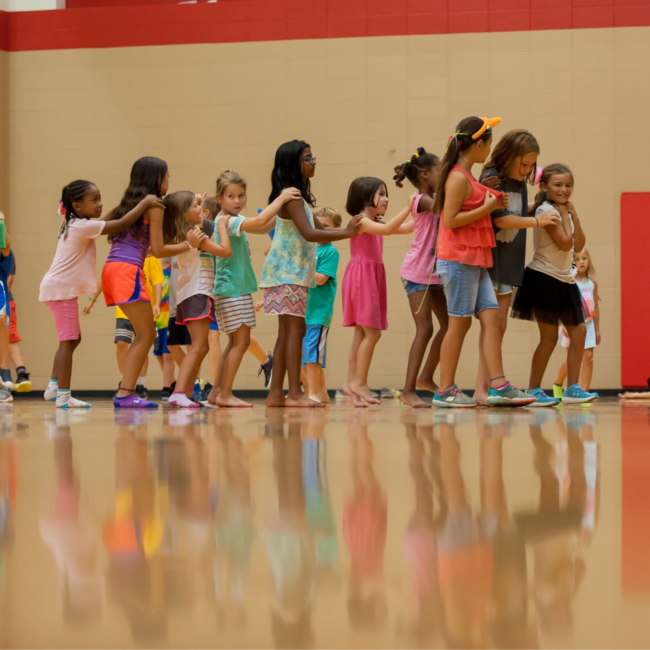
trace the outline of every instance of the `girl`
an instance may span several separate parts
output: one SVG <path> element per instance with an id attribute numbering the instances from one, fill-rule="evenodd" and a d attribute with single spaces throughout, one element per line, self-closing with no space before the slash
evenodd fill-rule
<path id="1" fill-rule="evenodd" d="M 173 246 L 162 246 L 162 221 L 163 209 L 160 205 L 149 206 L 142 216 L 126 229 L 111 237 L 112 246 L 102 272 L 102 286 L 107 306 L 120 306 L 135 330 L 135 337 L 127 353 L 125 368 L 119 389 L 114 399 L 114 407 L 119 408 L 157 408 L 156 404 L 137 397 L 134 393 L 138 377 L 155 339 L 156 333 L 152 308 L 143 277 L 143 267 L 146 254 L 150 244 L 154 255 L 159 258 L 177 255 L 197 246 L 205 236 L 199 232 L 187 232 L 187 239 Z M 129 185 L 123 196 L 120 204 L 107 220 L 118 220 L 133 209 L 145 196 L 152 194 L 160 199 L 166 194 L 169 184 L 169 174 L 166 162 L 156 157 L 143 157 L 136 161 L 132 167 Z M 150 241 L 150 224 L 160 225 L 160 238 L 156 237 L 157 231 L 153 228 Z"/>
<path id="2" fill-rule="evenodd" d="M 348 373 L 346 383 L 342 390 L 345 395 L 351 398 L 355 407 L 365 407 L 369 404 L 381 404 L 380 400 L 373 397 L 368 386 L 368 375 L 375 347 L 381 336 L 381 331 L 388 328 L 387 315 L 386 276 L 383 261 L 383 237 L 398 232 L 411 232 L 409 228 L 399 229 L 411 211 L 416 194 L 410 197 L 408 205 L 388 223 L 378 222 L 377 218 L 385 215 L 388 205 L 388 193 L 386 185 L 380 178 L 362 177 L 354 180 L 350 186 L 345 210 L 352 216 L 360 215 L 359 234 L 350 241 L 351 258 L 344 273 L 342 286 L 343 326 L 356 328 L 348 359 Z"/>
<path id="3" fill-rule="evenodd" d="M 488 271 L 495 290 L 499 310 L 502 341 L 507 327 L 508 313 L 514 287 L 520 287 L 524 276 L 526 245 L 526 229 L 552 225 L 560 222 L 554 211 L 546 211 L 537 216 L 528 216 L 528 203 L 527 182 L 534 183 L 537 168 L 536 163 L 540 150 L 536 138 L 526 130 L 518 129 L 506 133 L 499 142 L 484 167 L 481 182 L 508 195 L 509 203 L 507 208 L 493 211 L 491 217 L 497 246 L 492 249 L 493 266 Z M 474 398 L 484 405 L 488 394 L 488 374 L 482 350 L 480 350 L 478 375 Z M 535 406 L 556 406 L 558 401 L 539 395 Z"/>
<path id="4" fill-rule="evenodd" d="M 550 357 L 557 343 L 559 323 L 565 327 L 570 340 L 567 359 L 568 373 L 568 388 L 563 391 L 562 401 L 566 403 L 582 403 L 596 401 L 599 396 L 595 393 L 589 393 L 582 389 L 578 383 L 586 336 L 584 305 L 578 288 L 575 282 L 576 270 L 573 264 L 573 249 L 584 250 L 585 239 L 576 210 L 570 200 L 574 184 L 572 172 L 566 165 L 553 164 L 544 168 L 540 182 L 540 189 L 530 214 L 537 216 L 548 210 L 554 211 L 559 217 L 559 222 L 536 230 L 534 237 L 534 256 L 524 273 L 523 283 L 514 301 L 512 313 L 513 317 L 525 320 L 537 321 L 540 333 L 540 342 L 533 356 L 531 371 L 529 392 L 536 396 L 542 396 L 541 384 Z"/>
<path id="5" fill-rule="evenodd" d="M 219 244 L 204 237 L 197 247 L 189 245 L 184 252 L 176 255 L 179 271 L 177 290 L 177 302 L 176 323 L 187 326 L 192 342 L 191 350 L 186 354 L 181 363 L 175 389 L 169 400 L 169 405 L 185 408 L 200 408 L 201 404 L 189 398 L 193 395 L 195 381 L 203 361 L 209 350 L 208 338 L 210 323 L 214 321 L 214 307 L 213 288 L 215 280 L 215 271 L 214 256 L 223 257 L 231 257 L 231 245 L 225 221 L 218 224 Z M 163 237 L 165 244 L 175 244 L 182 243 L 191 229 L 200 229 L 201 221 L 201 198 L 189 191 L 177 191 L 164 198 L 165 212 L 163 227 Z"/>
<path id="6" fill-rule="evenodd" d="M 492 249 L 496 244 L 489 214 L 498 207 L 508 207 L 508 197 L 500 192 L 489 190 L 475 180 L 471 173 L 473 165 L 485 163 L 490 151 L 493 126 L 501 122 L 500 118 L 467 117 L 460 122 L 454 135 L 450 137 L 448 147 L 441 165 L 439 185 L 443 190 L 436 193 L 433 212 L 442 214 L 436 271 L 443 283 L 449 315 L 449 327 L 442 344 L 441 353 L 441 389 L 434 394 L 433 405 L 442 408 L 469 408 L 478 406 L 477 401 L 467 396 L 455 386 L 455 375 L 464 339 L 471 326 L 471 317 L 476 315 L 481 325 L 480 341 L 491 381 L 487 401 L 487 406 L 520 406 L 534 402 L 534 398 L 515 388 L 504 378 L 502 363 L 499 307 L 487 269 L 492 266 Z"/>
<path id="7" fill-rule="evenodd" d="M 257 291 L 257 284 L 249 252 L 246 232 L 253 232 L 269 223 L 287 201 L 301 199 L 300 191 L 292 188 L 285 189 L 268 208 L 255 216 L 247 218 L 239 215 L 246 205 L 246 180 L 237 173 L 230 170 L 221 174 L 217 180 L 217 199 L 222 207 L 215 221 L 218 231 L 222 225 L 228 236 L 233 255 L 228 258 L 217 258 L 214 291 L 216 312 L 219 329 L 228 335 L 228 343 L 219 362 L 215 383 L 208 399 L 209 403 L 224 407 L 252 407 L 253 405 L 236 398 L 232 393 L 232 387 L 243 356 L 250 346 L 251 331 L 256 325 L 252 293 Z M 214 236 L 217 243 L 221 242 L 219 230 Z"/>
<path id="8" fill-rule="evenodd" d="M 264 310 L 267 315 L 277 315 L 279 319 L 279 330 L 273 356 L 274 364 L 270 390 L 266 402 L 267 406 L 319 407 L 324 405 L 313 401 L 303 394 L 300 384 L 300 373 L 308 288 L 315 285 L 316 243 L 321 242 L 331 242 L 349 238 L 354 235 L 359 219 L 354 217 L 346 229 L 325 229 L 318 220 L 314 221 L 312 208 L 315 204 L 315 198 L 311 192 L 310 179 L 315 175 L 316 161 L 309 144 L 303 141 L 293 140 L 282 145 L 277 149 L 272 177 L 272 190 L 269 200 L 271 204 L 286 188 L 295 187 L 300 191 L 302 200 L 289 201 L 280 209 L 270 250 L 266 258 L 259 286 L 264 289 Z M 289 391 L 285 401 L 283 389 L 285 374 L 289 376 Z"/>
<path id="9" fill-rule="evenodd" d="M 70 389 L 73 353 L 81 341 L 81 336 L 78 309 L 78 295 L 86 293 L 95 294 L 97 290 L 95 270 L 96 254 L 95 240 L 101 235 L 111 235 L 127 228 L 137 220 L 151 207 L 162 205 L 158 197 L 151 193 L 147 195 L 143 194 L 130 210 L 115 218 L 115 209 L 101 218 L 103 205 L 100 192 L 96 185 L 86 180 L 77 180 L 65 186 L 62 191 L 59 212 L 65 219 L 59 230 L 59 238 L 53 262 L 41 283 L 39 300 L 46 303 L 52 313 L 60 343 L 54 362 L 51 378 L 44 395 L 45 400 L 56 401 L 57 408 L 88 408 L 89 404 L 72 397 Z"/>
<path id="10" fill-rule="evenodd" d="M 596 346 L 600 344 L 601 337 L 599 324 L 600 318 L 598 285 L 595 279 L 596 272 L 589 253 L 586 249 L 574 255 L 574 262 L 577 268 L 576 280 L 583 299 L 589 311 L 589 316 L 586 322 L 585 350 L 582 365 L 582 385 L 587 392 L 589 390 L 593 373 L 593 353 Z M 567 375 L 567 362 L 565 361 L 560 368 L 556 381 L 553 387 L 554 397 L 558 399 L 562 397 L 562 388 Z M 562 327 L 560 340 L 563 347 L 569 348 L 570 342 L 566 328 Z"/>
<path id="11" fill-rule="evenodd" d="M 435 393 L 438 387 L 432 379 L 440 359 L 440 350 L 448 325 L 448 319 L 446 301 L 441 282 L 434 272 L 439 216 L 432 213 L 434 193 L 437 187 L 441 159 L 419 147 L 416 153 L 403 164 L 396 167 L 394 179 L 400 188 L 406 178 L 417 188 L 417 195 L 413 204 L 413 220 L 403 228 L 415 231 L 416 235 L 400 269 L 400 276 L 407 295 L 412 316 L 416 326 L 416 335 L 410 350 L 405 383 L 400 399 L 403 403 L 416 408 L 429 408 L 430 404 L 417 397 L 416 387 Z M 426 349 L 434 333 L 433 313 L 439 323 L 439 330 L 432 343 L 424 367 L 420 370 Z"/>

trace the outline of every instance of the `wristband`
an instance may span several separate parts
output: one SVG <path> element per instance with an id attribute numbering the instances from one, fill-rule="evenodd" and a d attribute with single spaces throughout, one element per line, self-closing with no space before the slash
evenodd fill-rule
<path id="1" fill-rule="evenodd" d="M 96 303 L 97 300 L 98 299 L 92 296 L 89 296 L 89 300 L 90 300 L 94 303 Z"/>
<path id="2" fill-rule="evenodd" d="M 194 250 L 194 248 L 190 243 L 189 241 L 185 240 L 184 243 L 187 244 L 190 250 Z"/>

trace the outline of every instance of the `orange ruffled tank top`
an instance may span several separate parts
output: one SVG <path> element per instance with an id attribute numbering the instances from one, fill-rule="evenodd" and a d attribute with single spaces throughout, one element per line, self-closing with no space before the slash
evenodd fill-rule
<path id="1" fill-rule="evenodd" d="M 491 216 L 487 214 L 470 224 L 453 229 L 446 228 L 444 224 L 444 210 L 440 220 L 440 230 L 437 257 L 447 261 L 456 261 L 468 265 L 489 268 L 493 266 L 492 250 L 496 245 Z M 487 191 L 498 197 L 503 193 L 481 185 L 471 174 L 457 164 L 451 171 L 461 171 L 466 177 L 471 186 L 472 192 L 470 198 L 465 200 L 461 207 L 461 212 L 469 212 L 483 205 Z"/>

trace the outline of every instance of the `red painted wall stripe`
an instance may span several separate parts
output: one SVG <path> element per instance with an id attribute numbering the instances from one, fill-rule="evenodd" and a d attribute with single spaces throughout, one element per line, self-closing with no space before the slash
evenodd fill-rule
<path id="1" fill-rule="evenodd" d="M 87 7 L 37 12 L 0 13 L 0 50 L 18 51 L 282 40 L 422 34 L 493 32 L 610 27 L 650 26 L 650 0 L 221 0 L 215 4 L 202 3 L 191 5 L 167 4 Z M 109 0 L 73 0 L 77 2 L 106 2 Z"/>
<path id="2" fill-rule="evenodd" d="M 650 267 L 647 256 L 647 244 L 650 240 L 650 193 L 623 193 L 621 199 L 621 368 L 621 383 L 624 388 L 634 388 L 645 387 L 650 376 L 650 310 L 648 306 L 648 289 L 650 285 Z"/>

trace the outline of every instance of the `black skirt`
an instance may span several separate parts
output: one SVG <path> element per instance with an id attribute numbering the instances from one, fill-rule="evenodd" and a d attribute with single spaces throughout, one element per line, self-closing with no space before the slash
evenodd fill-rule
<path id="1" fill-rule="evenodd" d="M 563 326 L 574 326 L 585 322 L 589 315 L 588 309 L 582 298 L 578 285 L 563 282 L 541 272 L 526 267 L 522 284 L 514 299 L 511 314 L 513 318 L 544 323 L 550 325 L 559 326 L 560 322 Z"/>

